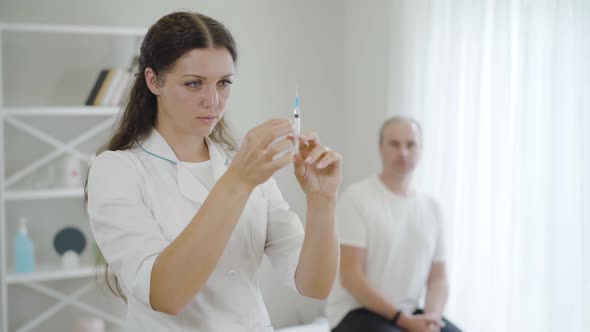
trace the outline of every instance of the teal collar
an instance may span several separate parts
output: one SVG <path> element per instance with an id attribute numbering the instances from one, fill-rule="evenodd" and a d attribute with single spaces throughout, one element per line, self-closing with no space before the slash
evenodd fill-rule
<path id="1" fill-rule="evenodd" d="M 178 165 L 179 161 L 172 149 L 160 133 L 154 128 L 153 128 L 150 134 L 140 142 L 138 140 L 137 144 L 144 152 L 152 156 L 169 162 L 175 165 Z M 222 166 L 226 169 L 230 162 L 229 158 L 223 149 L 211 140 L 210 138 L 206 137 L 205 141 L 209 149 L 209 156 L 214 166 Z"/>

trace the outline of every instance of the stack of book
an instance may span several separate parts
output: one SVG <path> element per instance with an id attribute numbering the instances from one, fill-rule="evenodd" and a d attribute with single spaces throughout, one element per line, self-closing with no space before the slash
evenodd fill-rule
<path id="1" fill-rule="evenodd" d="M 125 69 L 119 68 L 113 68 L 111 69 L 105 69 L 101 70 L 87 99 L 85 105 L 90 106 L 117 106 L 122 105 L 129 91 L 129 88 L 133 80 L 133 77 L 132 73 Z"/>

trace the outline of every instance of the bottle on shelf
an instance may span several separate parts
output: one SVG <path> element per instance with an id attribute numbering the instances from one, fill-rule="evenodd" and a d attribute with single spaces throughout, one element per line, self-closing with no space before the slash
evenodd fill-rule
<path id="1" fill-rule="evenodd" d="M 27 273 L 34 272 L 35 268 L 35 244 L 29 236 L 27 226 L 27 220 L 24 216 L 19 219 L 19 228 L 14 238 L 13 259 L 15 272 L 20 273 Z"/>
<path id="2" fill-rule="evenodd" d="M 68 155 L 64 160 L 63 169 L 63 183 L 64 187 L 69 188 L 74 188 L 83 186 L 84 182 L 83 177 L 83 172 L 82 161 L 75 156 Z"/>

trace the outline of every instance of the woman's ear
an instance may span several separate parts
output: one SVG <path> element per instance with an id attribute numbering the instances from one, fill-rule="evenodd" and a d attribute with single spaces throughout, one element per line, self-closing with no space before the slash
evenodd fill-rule
<path id="1" fill-rule="evenodd" d="M 148 88 L 152 93 L 156 96 L 160 94 L 160 83 L 156 73 L 152 68 L 148 67 L 147 67 L 144 72 L 145 77 Z"/>

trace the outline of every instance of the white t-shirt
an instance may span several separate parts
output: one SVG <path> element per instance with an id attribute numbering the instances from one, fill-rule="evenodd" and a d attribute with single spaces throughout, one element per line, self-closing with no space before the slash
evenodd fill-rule
<path id="1" fill-rule="evenodd" d="M 179 164 L 188 170 L 208 191 L 212 191 L 211 190 L 215 183 L 215 181 L 212 170 L 211 161 L 207 160 L 202 162 L 179 162 Z"/>
<path id="2" fill-rule="evenodd" d="M 366 252 L 365 263 L 365 273 L 370 283 L 382 296 L 404 312 L 411 313 L 419 306 L 433 261 L 444 261 L 444 239 L 440 209 L 432 198 L 421 195 L 415 195 L 411 197 L 403 197 L 395 194 L 382 183 L 377 175 L 350 186 L 343 194 L 339 201 L 336 214 L 341 244 L 365 248 Z M 348 312 L 363 307 L 342 285 L 338 279 L 327 301 L 326 314 L 332 327 L 336 326 Z"/>

